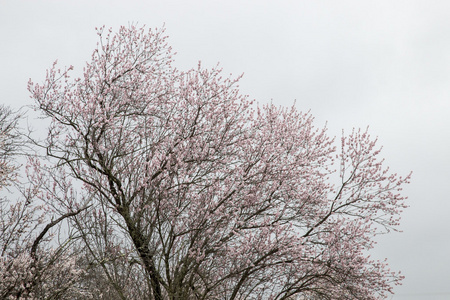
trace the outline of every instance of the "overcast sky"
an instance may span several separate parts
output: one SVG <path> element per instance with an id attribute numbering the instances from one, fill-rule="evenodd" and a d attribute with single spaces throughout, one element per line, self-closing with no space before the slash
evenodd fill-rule
<path id="1" fill-rule="evenodd" d="M 226 73 L 245 74 L 240 84 L 242 92 L 262 103 L 271 102 L 281 105 L 295 105 L 302 111 L 311 110 L 319 127 L 327 121 L 330 132 L 339 136 L 342 128 L 348 132 L 354 127 L 369 127 L 372 135 L 378 136 L 387 164 L 395 171 L 403 175 L 413 171 L 413 182 L 405 189 L 410 207 L 403 215 L 401 228 L 404 232 L 381 237 L 373 255 L 380 258 L 388 257 L 392 269 L 401 270 L 406 277 L 403 286 L 396 288 L 392 299 L 450 299 L 450 10 L 450 1 L 393 1 L 315 1 L 307 0 L 285 1 L 239 1 L 235 0 L 217 1 L 152 1 L 94 1 L 48 1 L 0 0 L 0 102 L 16 108 L 32 103 L 25 86 L 29 78 L 42 83 L 47 69 L 56 58 L 63 65 L 73 65 L 80 70 L 98 42 L 94 27 L 104 25 L 115 28 L 133 23 L 159 28 L 164 24 L 171 44 L 177 53 L 176 66 L 184 69 L 196 66 L 200 59 L 205 66 L 212 66 L 219 62 Z"/>

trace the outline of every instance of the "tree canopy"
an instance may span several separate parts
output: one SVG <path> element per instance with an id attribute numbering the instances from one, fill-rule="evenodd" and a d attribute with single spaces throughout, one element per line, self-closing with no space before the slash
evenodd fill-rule
<path id="1" fill-rule="evenodd" d="M 49 123 L 46 139 L 29 139 L 35 152 L 29 153 L 26 169 L 27 183 L 19 183 L 7 161 L 14 154 L 6 155 L 1 162 L 0 183 L 14 182 L 22 192 L 18 203 L 2 198 L 1 228 L 0 294 L 7 299 L 272 299 L 379 299 L 385 297 L 402 278 L 399 273 L 391 272 L 385 262 L 371 260 L 368 252 L 374 245 L 373 236 L 397 227 L 401 210 L 406 207 L 401 188 L 410 179 L 390 172 L 379 157 L 380 150 L 366 130 L 356 130 L 337 141 L 327 133 L 327 129 L 314 127 L 312 114 L 270 104 L 260 105 L 238 92 L 238 79 L 225 78 L 219 68 L 205 69 L 200 65 L 184 72 L 173 67 L 172 51 L 163 30 L 131 27 L 120 27 L 118 33 L 98 28 L 99 42 L 80 77 L 71 78 L 73 66 L 60 70 L 56 63 L 48 71 L 43 84 L 29 83 L 28 88 L 35 102 L 35 108 Z M 10 138 L 3 129 L 0 136 L 3 150 Z"/>

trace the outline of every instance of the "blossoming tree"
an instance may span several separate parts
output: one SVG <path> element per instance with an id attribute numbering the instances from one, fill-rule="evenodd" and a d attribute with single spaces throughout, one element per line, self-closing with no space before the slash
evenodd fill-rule
<path id="1" fill-rule="evenodd" d="M 398 225 L 399 213 L 405 206 L 400 190 L 409 179 L 390 173 L 379 157 L 379 150 L 367 132 L 357 130 L 342 138 L 338 148 L 325 129 L 315 128 L 311 114 L 298 112 L 295 108 L 280 108 L 271 104 L 259 106 L 238 92 L 237 79 L 223 78 L 219 69 L 196 68 L 183 72 L 173 67 L 172 54 L 162 30 L 121 27 L 116 35 L 102 27 L 98 31 L 100 41 L 79 78 L 70 78 L 72 67 L 61 71 L 56 64 L 49 70 L 43 84 L 29 83 L 29 90 L 36 102 L 36 107 L 50 122 L 47 138 L 42 142 L 54 182 L 63 182 L 72 188 L 79 186 L 78 194 L 61 198 L 47 189 L 47 201 L 53 201 L 51 205 L 75 209 L 91 206 L 73 219 L 73 226 L 82 234 L 88 255 L 95 260 L 122 299 L 133 298 L 126 287 L 129 282 L 113 272 L 112 257 L 125 259 L 124 271 L 136 268 L 133 274 L 142 279 L 143 299 L 277 299 L 377 299 L 385 297 L 401 279 L 400 274 L 391 272 L 385 263 L 370 260 L 367 250 L 372 248 L 374 235 Z M 36 166 L 35 172 L 44 172 Z"/>
<path id="2" fill-rule="evenodd" d="M 0 199 L 0 299 L 65 299 L 68 294 L 76 295 L 80 289 L 73 289 L 73 285 L 77 281 L 82 270 L 76 267 L 75 262 L 76 258 L 67 246 L 70 240 L 59 243 L 51 237 L 56 234 L 55 227 L 67 218 L 76 215 L 81 211 L 72 212 L 61 215 L 51 214 L 51 220 L 45 216 L 50 213 L 45 205 L 38 200 L 39 188 L 33 184 L 25 184 L 18 179 L 19 166 L 16 160 L 18 154 L 23 153 L 24 140 L 18 129 L 18 124 L 20 116 L 4 106 L 0 106 L 0 190 L 1 194 Z"/>

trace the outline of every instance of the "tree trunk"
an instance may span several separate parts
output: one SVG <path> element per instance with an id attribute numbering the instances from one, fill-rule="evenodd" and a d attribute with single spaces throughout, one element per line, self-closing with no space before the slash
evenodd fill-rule
<path id="1" fill-rule="evenodd" d="M 150 280 L 154 298 L 156 300 L 163 300 L 162 295 L 160 278 L 153 261 L 153 255 L 152 255 L 147 242 L 142 232 L 138 229 L 136 225 L 130 217 L 128 207 L 120 207 L 119 212 L 125 220 L 129 233 L 134 245 L 135 246 L 144 265 L 146 271 L 150 278 Z"/>

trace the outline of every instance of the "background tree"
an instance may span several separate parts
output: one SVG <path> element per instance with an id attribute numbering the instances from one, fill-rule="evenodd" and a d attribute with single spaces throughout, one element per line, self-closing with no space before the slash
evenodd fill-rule
<path id="1" fill-rule="evenodd" d="M 24 154 L 24 139 L 18 128 L 21 115 L 4 106 L 0 106 L 0 190 L 1 194 L 0 199 L 0 299 L 65 299 L 69 294 L 75 295 L 79 294 L 79 289 L 75 289 L 74 285 L 82 271 L 75 266 L 76 257 L 69 247 L 71 240 L 70 235 L 63 239 L 60 235 L 58 240 L 52 238 L 59 233 L 58 225 L 67 218 L 76 215 L 79 211 L 58 215 L 51 213 L 46 205 L 39 201 L 39 185 L 28 183 L 19 180 L 19 172 L 18 155 Z"/>
<path id="2" fill-rule="evenodd" d="M 377 299 L 385 297 L 402 278 L 396 273 L 391 273 L 385 264 L 370 260 L 366 250 L 372 248 L 374 235 L 398 225 L 398 214 L 405 205 L 400 186 L 409 180 L 390 173 L 378 158 L 379 150 L 366 131 L 356 131 L 342 138 L 339 152 L 325 129 L 314 129 L 312 115 L 272 105 L 257 106 L 239 93 L 236 80 L 223 78 L 219 69 L 198 68 L 183 72 L 173 67 L 171 50 L 162 31 L 131 28 L 121 27 L 117 34 L 99 28 L 100 41 L 80 78 L 70 79 L 71 67 L 62 71 L 55 65 L 49 70 L 43 84 L 28 83 L 37 108 L 51 122 L 46 139 L 40 144 L 46 149 L 49 169 L 34 167 L 36 173 L 44 173 L 55 182 L 64 182 L 65 190 L 71 190 L 71 179 L 83 185 L 75 195 L 60 197 L 44 181 L 41 187 L 49 193 L 49 205 L 71 210 L 91 205 L 88 210 L 74 218 L 72 225 L 83 237 L 87 257 L 119 298 L 168 299 L 286 299 L 298 296 L 328 299 Z M 131 295 L 126 273 L 145 279 L 147 294 Z M 340 184 L 332 185 L 336 167 Z"/>

